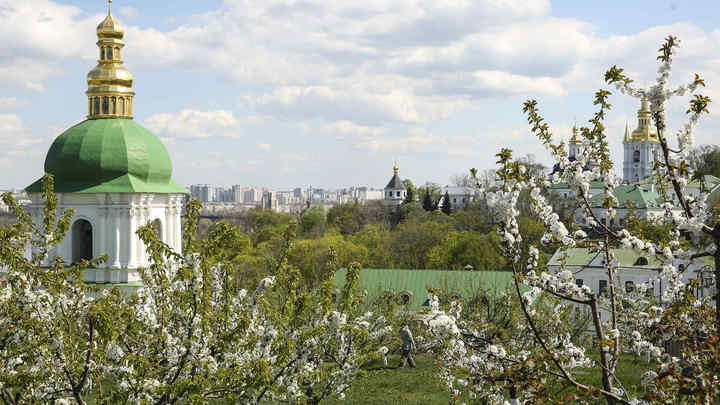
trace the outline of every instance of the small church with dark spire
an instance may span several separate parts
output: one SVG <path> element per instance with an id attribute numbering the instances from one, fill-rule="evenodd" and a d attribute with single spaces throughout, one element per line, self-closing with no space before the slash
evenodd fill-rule
<path id="1" fill-rule="evenodd" d="M 384 189 L 384 200 L 389 203 L 393 205 L 398 205 L 402 203 L 405 199 L 407 195 L 407 191 L 399 175 L 399 169 L 397 163 L 393 166 L 393 175 L 392 177 Z"/>

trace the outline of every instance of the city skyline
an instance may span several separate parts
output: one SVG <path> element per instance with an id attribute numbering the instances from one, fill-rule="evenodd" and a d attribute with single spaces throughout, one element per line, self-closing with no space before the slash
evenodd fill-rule
<path id="1" fill-rule="evenodd" d="M 714 2 L 609 2 L 594 9 L 568 2 L 529 1 L 523 6 L 491 1 L 458 2 L 442 7 L 420 1 L 369 2 L 361 9 L 345 3 L 263 1 L 259 2 L 176 2 L 170 11 L 161 3 L 115 0 L 114 13 L 127 29 L 124 60 L 136 79 L 135 120 L 164 139 L 173 160 L 175 177 L 180 184 L 263 184 L 279 191 L 310 183 L 327 188 L 340 188 L 355 184 L 381 188 L 390 176 L 393 161 L 400 160 L 400 177 L 449 185 L 451 175 L 466 173 L 470 167 L 491 168 L 500 147 L 512 147 L 520 155 L 532 152 L 541 163 L 549 162 L 538 142 L 530 140 L 520 105 L 525 98 L 536 98 L 557 136 L 568 137 L 574 121 L 581 125 L 593 113 L 592 92 L 602 86 L 602 72 L 614 64 L 624 67 L 642 84 L 650 84 L 657 66 L 649 64 L 663 38 L 671 33 L 681 38 L 673 81 L 690 81 L 694 72 L 702 73 L 709 87 L 702 93 L 718 99 L 720 38 Z M 0 14 L 0 40 L 7 52 L 0 66 L 0 164 L 2 189 L 25 187 L 41 175 L 44 158 L 51 141 L 66 128 L 83 120 L 86 113 L 85 76 L 95 63 L 94 28 L 106 9 L 106 1 L 64 1 L 32 0 L 4 5 Z M 622 169 L 622 138 L 626 121 L 632 126 L 640 103 L 627 97 L 614 94 L 607 122 L 607 132 L 618 175 Z M 713 102 L 710 115 L 697 128 L 697 143 L 712 143 L 720 107 Z M 681 127 L 685 104 L 674 102 L 669 110 L 671 132 Z"/>

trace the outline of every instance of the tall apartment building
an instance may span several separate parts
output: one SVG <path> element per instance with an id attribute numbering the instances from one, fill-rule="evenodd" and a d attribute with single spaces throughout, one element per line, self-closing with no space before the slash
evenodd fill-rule
<path id="1" fill-rule="evenodd" d="M 237 203 L 243 203 L 244 201 L 244 192 L 249 189 L 249 187 L 240 185 L 234 185 L 232 187 L 233 201 Z"/>
<path id="2" fill-rule="evenodd" d="M 216 201 L 216 187 L 212 185 L 208 184 L 197 184 L 190 186 L 190 192 L 192 197 L 202 202 L 212 202 Z"/>
<path id="3" fill-rule="evenodd" d="M 243 196 L 243 200 L 241 200 L 245 203 L 256 203 L 261 201 L 262 197 L 262 191 L 254 187 L 252 187 L 244 191 Z"/>

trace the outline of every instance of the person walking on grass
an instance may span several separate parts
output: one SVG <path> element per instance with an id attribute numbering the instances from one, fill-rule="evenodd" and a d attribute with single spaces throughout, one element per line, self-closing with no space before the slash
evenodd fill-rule
<path id="1" fill-rule="evenodd" d="M 407 323 L 404 323 L 400 330 L 400 334 L 402 341 L 402 354 L 400 367 L 405 369 L 406 363 L 409 363 L 410 367 L 415 368 L 415 363 L 413 358 L 411 352 L 416 349 L 415 341 Z"/>

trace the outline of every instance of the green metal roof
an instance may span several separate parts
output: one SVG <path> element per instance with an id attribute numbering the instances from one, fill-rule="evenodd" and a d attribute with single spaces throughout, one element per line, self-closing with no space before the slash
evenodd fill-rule
<path id="1" fill-rule="evenodd" d="M 611 249 L 619 267 L 628 267 L 654 269 L 662 269 L 663 263 L 654 255 L 643 255 L 632 249 Z M 583 266 L 587 265 L 599 254 L 605 253 L 592 252 L 590 248 L 571 248 L 566 250 L 557 250 L 548 262 L 548 266 L 559 266 L 565 256 L 565 266 Z M 695 260 L 700 263 L 712 265 L 713 263 L 712 258 L 704 257 Z M 635 265 L 639 257 L 646 257 L 648 265 Z"/>
<path id="2" fill-rule="evenodd" d="M 465 298 L 472 296 L 474 291 L 481 287 L 489 290 L 498 292 L 512 285 L 512 273 L 500 271 L 462 271 L 428 270 L 380 269 L 363 269 L 360 274 L 359 286 L 368 292 L 370 297 L 376 296 L 387 290 L 392 290 L 396 292 L 409 291 L 413 294 L 410 307 L 416 309 L 420 308 L 427 298 L 427 290 L 428 286 L 452 293 L 456 293 Z M 335 273 L 334 284 L 338 288 L 344 285 L 347 269 L 340 269 Z"/>
<path id="3" fill-rule="evenodd" d="M 635 184 L 625 185 L 615 187 L 614 194 L 618 201 L 618 206 L 615 208 L 628 208 L 626 201 L 631 201 L 634 208 L 640 209 L 651 208 L 659 208 L 662 201 L 661 197 L 655 192 L 650 190 L 648 187 Z M 590 200 L 590 205 L 594 208 L 602 207 L 602 203 L 605 198 L 603 194 L 594 195 Z"/>
<path id="4" fill-rule="evenodd" d="M 606 184 L 602 181 L 591 181 L 590 184 L 589 188 L 592 189 L 604 189 L 605 185 Z M 550 189 L 567 189 L 568 187 L 568 183 L 564 182 L 557 182 L 559 183 L 554 183 L 549 186 Z"/>
<path id="5" fill-rule="evenodd" d="M 687 184 L 686 188 L 695 189 L 699 189 L 702 187 L 709 191 L 720 185 L 720 179 L 712 175 L 705 175 L 700 179 L 695 179 L 691 181 Z M 637 184 L 647 185 L 649 184 L 653 184 L 657 181 L 656 176 L 652 175 L 646 177 L 638 182 Z M 668 188 L 670 191 L 672 187 L 668 181 Z"/>
<path id="6" fill-rule="evenodd" d="M 86 120 L 68 129 L 55 139 L 48 152 L 45 161 L 45 172 L 54 175 L 56 192 L 88 193 L 111 192 L 121 193 L 132 192 L 187 193 L 187 190 L 172 180 L 172 164 L 168 152 L 160 139 L 149 131 L 130 119 L 117 118 Z M 40 192 L 42 187 L 40 179 L 26 188 L 26 192 Z"/>
<path id="7" fill-rule="evenodd" d="M 143 287 L 144 283 L 142 281 L 124 282 L 119 282 L 115 283 L 111 282 L 99 282 L 101 283 L 85 281 L 85 285 L 100 286 L 107 288 L 118 287 Z"/>
<path id="8" fill-rule="evenodd" d="M 564 256 L 566 265 L 571 266 L 582 266 L 587 265 L 599 254 L 605 253 L 592 252 L 590 248 L 571 248 L 564 251 L 558 250 L 549 261 L 547 265 L 559 266 Z M 662 262 L 654 256 L 645 256 L 648 261 L 648 265 L 642 266 L 636 266 L 635 264 L 638 258 L 644 256 L 631 249 L 612 249 L 612 253 L 618 261 L 618 266 L 629 267 L 634 267 L 655 268 L 663 266 Z"/>

